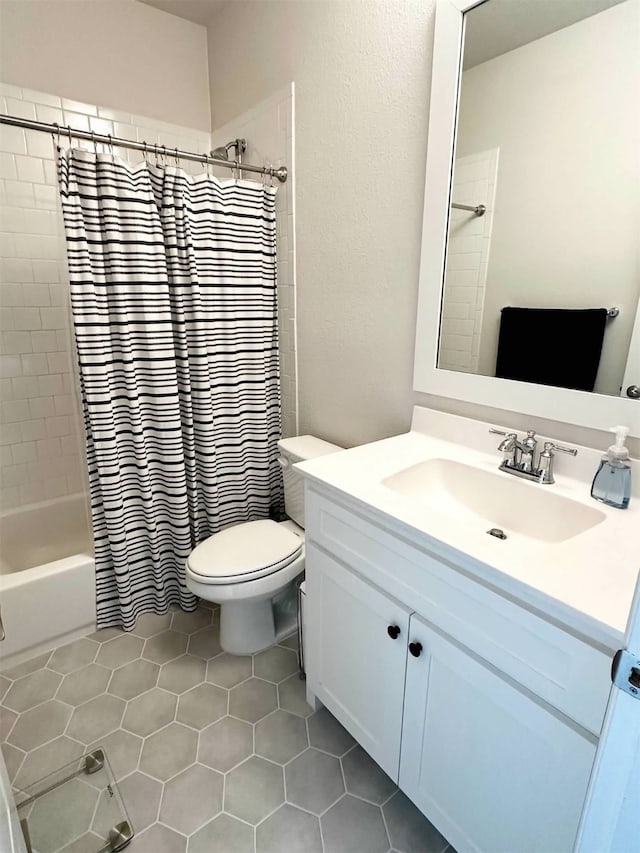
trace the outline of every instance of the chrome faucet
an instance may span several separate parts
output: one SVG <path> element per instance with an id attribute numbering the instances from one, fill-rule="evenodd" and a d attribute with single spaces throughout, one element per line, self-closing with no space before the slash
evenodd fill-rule
<path id="1" fill-rule="evenodd" d="M 504 454 L 499 469 L 508 473 L 542 484 L 551 484 L 555 482 L 553 471 L 553 465 L 555 456 L 554 451 L 558 451 L 577 456 L 577 449 L 567 447 L 550 442 L 545 442 L 543 451 L 539 455 L 537 465 L 535 458 L 537 446 L 536 434 L 534 430 L 527 431 L 527 436 L 520 441 L 516 433 L 510 433 L 490 427 L 489 433 L 501 435 L 505 437 L 498 446 L 498 450 Z"/>

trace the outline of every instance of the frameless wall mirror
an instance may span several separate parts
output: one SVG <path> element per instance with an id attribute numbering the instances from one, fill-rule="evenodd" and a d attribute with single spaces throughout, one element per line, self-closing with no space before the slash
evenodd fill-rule
<path id="1" fill-rule="evenodd" d="M 630 425 L 634 434 L 640 435 L 640 113 L 636 104 L 640 83 L 640 0 L 438 0 L 430 120 L 415 378 L 415 389 L 602 429 L 618 420 Z"/>

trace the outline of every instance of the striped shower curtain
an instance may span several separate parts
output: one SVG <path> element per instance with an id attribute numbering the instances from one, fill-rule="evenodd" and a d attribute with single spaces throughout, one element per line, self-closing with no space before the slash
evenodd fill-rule
<path id="1" fill-rule="evenodd" d="M 198 602 L 185 586 L 184 561 L 198 542 L 229 524 L 265 517 L 282 509 L 282 481 L 276 453 L 280 427 L 276 300 L 275 189 L 251 182 L 220 181 L 206 173 L 193 177 L 176 167 L 127 163 L 110 155 L 72 149 L 58 152 L 58 172 L 65 226 L 72 308 L 84 412 L 95 547 L 98 625 L 131 629 L 142 612 L 164 612 L 172 603 L 191 611 Z"/>

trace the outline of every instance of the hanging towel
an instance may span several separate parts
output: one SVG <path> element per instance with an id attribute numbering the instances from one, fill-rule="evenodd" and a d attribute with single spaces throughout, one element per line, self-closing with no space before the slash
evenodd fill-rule
<path id="1" fill-rule="evenodd" d="M 599 365 L 607 317 L 607 309 L 549 309 L 504 307 L 501 314 L 496 370 L 496 377 L 593 392 Z"/>

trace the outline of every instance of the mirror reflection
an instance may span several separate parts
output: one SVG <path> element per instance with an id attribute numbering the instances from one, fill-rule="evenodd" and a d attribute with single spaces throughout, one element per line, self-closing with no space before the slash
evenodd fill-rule
<path id="1" fill-rule="evenodd" d="M 639 259 L 638 255 L 640 211 L 638 165 L 640 147 L 638 17 L 638 0 L 488 0 L 465 15 L 465 35 L 439 345 L 438 368 L 617 395 L 640 383 Z"/>

